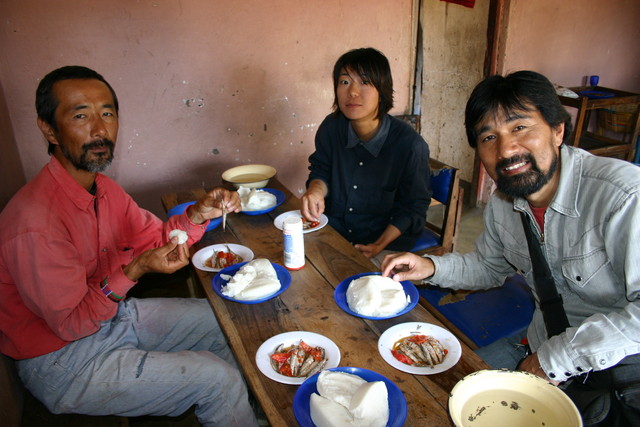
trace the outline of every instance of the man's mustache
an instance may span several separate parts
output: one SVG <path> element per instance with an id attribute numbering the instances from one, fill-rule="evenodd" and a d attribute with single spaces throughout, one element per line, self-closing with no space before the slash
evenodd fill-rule
<path id="1" fill-rule="evenodd" d="M 517 155 L 510 158 L 501 160 L 496 164 L 496 169 L 500 170 L 511 165 L 519 163 L 525 161 L 535 165 L 535 162 L 533 158 L 529 153 L 525 155 Z"/>
<path id="2" fill-rule="evenodd" d="M 107 147 L 113 150 L 114 144 L 110 139 L 106 138 L 101 138 L 101 139 L 87 143 L 83 144 L 83 150 L 86 151 L 96 148 Z"/>

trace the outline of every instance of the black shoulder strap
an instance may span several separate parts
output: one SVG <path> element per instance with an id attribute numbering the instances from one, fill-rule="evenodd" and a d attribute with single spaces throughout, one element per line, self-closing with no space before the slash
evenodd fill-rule
<path id="1" fill-rule="evenodd" d="M 534 235 L 530 221 L 525 213 L 521 211 L 521 218 L 526 236 L 530 253 L 535 286 L 543 316 L 546 329 L 549 337 L 562 333 L 570 326 L 563 306 L 562 297 L 558 294 L 553 277 L 547 262 L 543 255 L 540 245 Z"/>

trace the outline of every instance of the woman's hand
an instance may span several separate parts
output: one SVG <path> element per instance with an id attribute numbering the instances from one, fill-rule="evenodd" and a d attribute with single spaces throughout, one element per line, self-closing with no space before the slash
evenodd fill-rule
<path id="1" fill-rule="evenodd" d="M 371 258 L 379 254 L 384 248 L 385 247 L 374 243 L 366 245 L 360 244 L 358 244 L 354 245 L 356 249 L 358 249 L 362 254 L 368 258 Z"/>
<path id="2" fill-rule="evenodd" d="M 359 250 L 362 254 L 369 258 L 373 257 L 377 255 L 382 251 L 392 242 L 396 239 L 402 234 L 398 228 L 391 224 L 389 224 L 375 242 L 368 244 L 355 244 L 355 248 Z"/>
<path id="3" fill-rule="evenodd" d="M 323 181 L 317 179 L 312 181 L 311 182 L 307 190 L 301 199 L 301 212 L 305 219 L 309 221 L 319 221 L 320 217 L 324 212 L 325 208 L 325 198 L 328 193 L 328 189 L 326 185 Z"/>

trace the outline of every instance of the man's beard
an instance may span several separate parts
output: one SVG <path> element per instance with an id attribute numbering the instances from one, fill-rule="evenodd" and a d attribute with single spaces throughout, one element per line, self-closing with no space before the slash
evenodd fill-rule
<path id="1" fill-rule="evenodd" d="M 500 161 L 496 166 L 496 171 L 498 178 L 496 184 L 498 189 L 508 196 L 514 198 L 524 198 L 539 191 L 551 178 L 557 170 L 559 162 L 559 156 L 555 154 L 549 169 L 546 173 L 540 170 L 535 159 L 530 153 L 526 155 L 520 155 Z M 526 172 L 514 175 L 504 175 L 502 171 L 504 167 L 522 162 L 525 161 L 530 162 L 531 168 Z"/>
<path id="2" fill-rule="evenodd" d="M 114 143 L 108 139 L 104 138 L 99 140 L 83 144 L 82 149 L 82 154 L 76 158 L 67 150 L 65 146 L 61 144 L 60 147 L 63 154 L 72 164 L 76 169 L 91 172 L 103 172 L 109 167 L 113 159 Z M 89 150 L 99 147 L 108 147 L 108 153 L 98 155 L 93 154 L 94 159 L 89 159 Z"/>

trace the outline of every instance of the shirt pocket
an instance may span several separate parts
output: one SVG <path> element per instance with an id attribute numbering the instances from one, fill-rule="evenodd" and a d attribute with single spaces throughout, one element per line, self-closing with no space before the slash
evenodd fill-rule
<path id="1" fill-rule="evenodd" d="M 579 257 L 565 258 L 563 261 L 562 270 L 563 276 L 567 283 L 572 289 L 576 293 L 584 300 L 601 305 L 614 304 L 619 298 L 614 285 L 619 280 L 616 276 L 606 253 L 604 249 L 598 249 Z"/>

